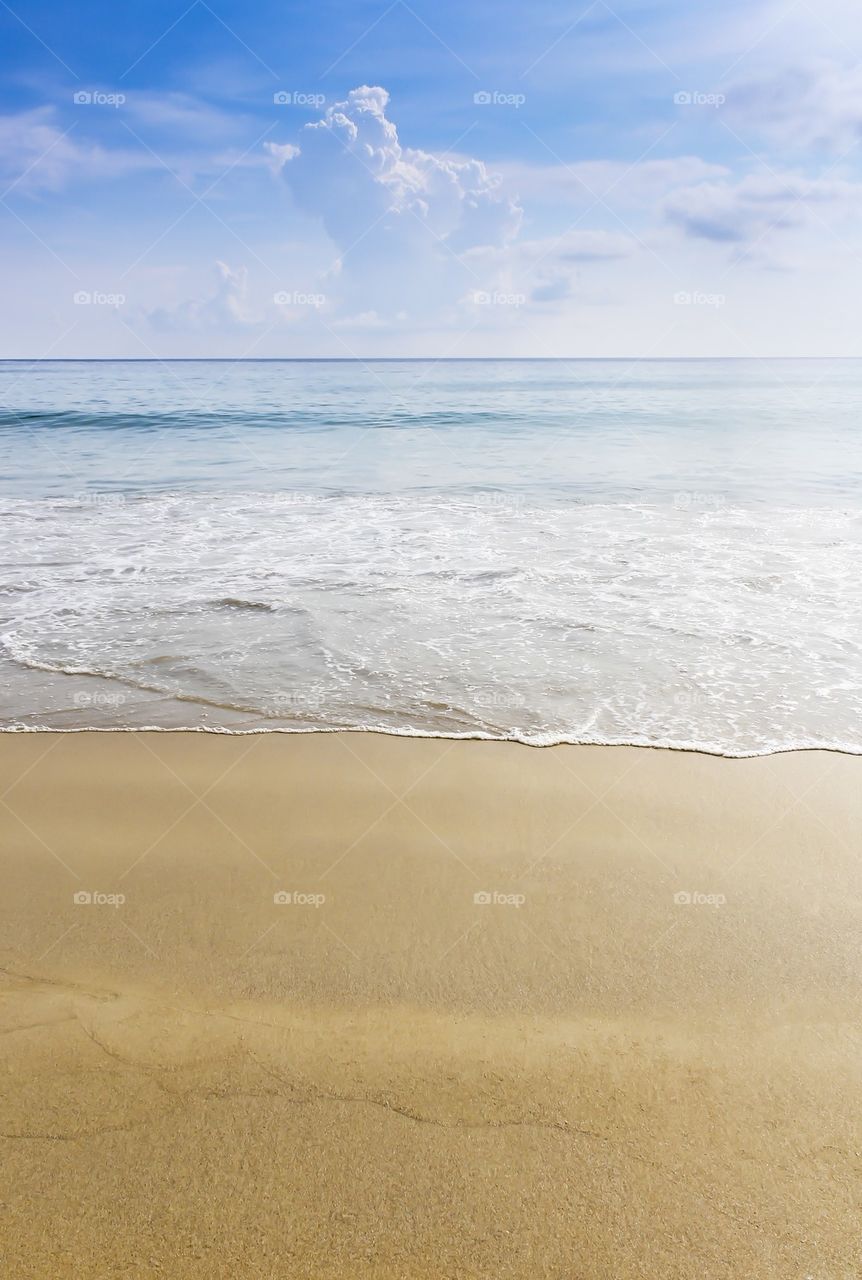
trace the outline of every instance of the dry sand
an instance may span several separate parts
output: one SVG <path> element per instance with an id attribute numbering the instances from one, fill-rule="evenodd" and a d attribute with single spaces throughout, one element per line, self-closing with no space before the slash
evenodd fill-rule
<path id="1" fill-rule="evenodd" d="M 276 1277 L 353 1280 L 723 1278 L 849 1280 L 862 1274 L 862 867 L 862 759 L 811 752 L 741 762 L 643 749 L 529 747 L 350 735 L 83 734 L 0 735 L 2 1117 L 2 1273 L 4 1277 Z M 126 900 L 75 903 L 76 892 Z"/>

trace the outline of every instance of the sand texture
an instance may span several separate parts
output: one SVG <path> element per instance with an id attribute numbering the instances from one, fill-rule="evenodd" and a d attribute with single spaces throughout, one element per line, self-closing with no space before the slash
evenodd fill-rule
<path id="1" fill-rule="evenodd" d="M 813 751 L 744 761 L 651 750 L 400 739 L 376 735 L 44 734 L 0 734 L 0 1041 L 2 1045 L 0 1271 L 4 1277 L 281 1277 L 300 1280 L 629 1280 L 633 1278 L 848 1280 L 862 1273 L 862 759 Z"/>

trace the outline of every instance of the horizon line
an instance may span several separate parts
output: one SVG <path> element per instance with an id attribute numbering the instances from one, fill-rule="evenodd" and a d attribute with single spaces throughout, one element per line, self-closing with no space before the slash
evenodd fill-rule
<path id="1" fill-rule="evenodd" d="M 626 362 L 631 363 L 738 362 L 850 360 L 862 360 L 862 353 L 855 355 L 766 355 L 634 356 L 621 355 L 605 356 L 435 356 L 427 355 L 405 356 L 247 356 L 239 357 L 221 356 L 148 356 L 14 357 L 0 356 L 0 364 L 15 363 L 36 364 L 77 363 L 253 363 L 348 363 L 353 364 L 386 363 L 519 363 Z"/>

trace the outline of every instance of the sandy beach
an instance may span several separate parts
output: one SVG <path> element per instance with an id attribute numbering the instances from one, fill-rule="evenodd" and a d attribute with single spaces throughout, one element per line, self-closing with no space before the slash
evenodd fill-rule
<path id="1" fill-rule="evenodd" d="M 2 919 L 2 1274 L 17 1277 L 465 1278 L 804 1277 L 845 1280 L 862 1270 L 862 1031 L 860 1021 L 862 760 L 834 753 L 804 752 L 741 761 L 647 749 L 525 746 L 349 734 L 236 736 L 96 732 L 0 735 Z"/>

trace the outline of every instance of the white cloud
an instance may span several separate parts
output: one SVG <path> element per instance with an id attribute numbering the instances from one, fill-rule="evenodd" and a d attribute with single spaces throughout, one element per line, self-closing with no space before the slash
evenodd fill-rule
<path id="1" fill-rule="evenodd" d="M 55 123 L 54 110 L 48 106 L 13 115 L 0 116 L 0 173 L 5 184 L 12 185 L 21 193 L 59 190 L 72 180 L 121 177 L 132 172 L 152 169 L 159 162 L 137 149 L 106 149 L 96 144 L 79 141 L 75 127 L 64 131 Z"/>
<path id="2" fill-rule="evenodd" d="M 410 214 L 440 238 L 457 240 L 462 248 L 502 242 L 516 233 L 520 220 L 520 208 L 502 192 L 499 178 L 490 175 L 481 161 L 441 158 L 424 151 L 401 147 L 395 124 L 385 116 L 390 94 L 381 87 L 363 86 L 349 92 L 347 100 L 327 108 L 324 118 L 303 128 L 298 152 L 285 176 L 300 206 L 322 218 L 335 243 L 345 246 L 382 214 L 393 214 L 393 229 Z"/>
<path id="3" fill-rule="evenodd" d="M 794 174 L 748 175 L 738 181 L 700 184 L 675 191 L 664 201 L 663 210 L 667 219 L 691 238 L 730 244 L 743 244 L 764 239 L 775 233 L 798 229 L 830 214 L 846 215 L 858 209 L 862 195 L 862 186 L 842 180 L 810 179 Z"/>
<path id="4" fill-rule="evenodd" d="M 147 93 L 131 90 L 126 95 L 122 107 L 124 115 L 151 129 L 167 131 L 173 139 L 223 144 L 226 138 L 241 138 L 256 126 L 247 116 L 224 110 L 191 95 L 178 92 Z"/>
<path id="5" fill-rule="evenodd" d="M 204 298 L 188 300 L 173 308 L 157 308 L 146 313 L 146 317 L 152 327 L 161 332 L 227 332 L 245 329 L 260 322 L 260 318 L 252 312 L 249 301 L 247 271 L 244 267 L 235 271 L 222 261 L 215 263 L 216 288 Z"/>
<path id="6" fill-rule="evenodd" d="M 644 207 L 674 187 L 718 179 L 729 175 L 728 167 L 691 155 L 658 159 L 628 161 L 594 160 L 544 166 L 508 163 L 499 167 L 507 188 L 529 193 L 531 203 L 546 203 L 555 205 L 590 206 L 603 199 L 612 205 Z"/>
<path id="7" fill-rule="evenodd" d="M 862 65 L 855 61 L 850 67 L 824 58 L 802 65 L 795 65 L 741 81 L 728 87 L 725 111 L 738 129 L 753 129 L 762 136 L 784 148 L 812 148 L 837 153 L 848 151 L 862 138 Z"/>
<path id="8" fill-rule="evenodd" d="M 333 329 L 360 330 L 373 330 L 390 329 L 390 323 L 382 319 L 374 310 L 360 313 L 356 315 L 344 317 L 333 322 Z"/>
<path id="9" fill-rule="evenodd" d="M 339 278 L 341 300 L 348 313 L 374 312 L 384 318 L 406 308 L 426 315 L 454 301 L 470 282 L 471 270 L 462 255 L 480 246 L 499 247 L 511 242 L 520 226 L 521 208 L 480 160 L 444 157 L 401 145 L 395 125 L 386 115 L 390 95 L 381 87 L 362 86 L 350 92 L 346 100 L 330 106 L 321 120 L 306 125 L 300 132 L 297 151 L 268 147 L 301 210 L 321 221 L 336 248 L 341 267 Z"/>
<path id="10" fill-rule="evenodd" d="M 291 143 L 281 144 L 270 142 L 264 142 L 264 148 L 270 159 L 268 163 L 271 170 L 276 175 L 280 174 L 286 163 L 299 154 L 299 148 Z"/>
<path id="11" fill-rule="evenodd" d="M 526 241 L 520 247 L 521 253 L 528 259 L 534 254 L 544 255 L 551 245 L 556 256 L 560 261 L 578 263 L 591 262 L 628 257 L 636 250 L 636 242 L 629 236 L 617 232 L 580 230 L 574 229 L 550 240 Z"/>
<path id="12" fill-rule="evenodd" d="M 118 125 L 112 132 L 124 140 L 124 145 L 107 147 L 87 137 L 88 127 L 120 121 L 119 112 L 132 113 L 129 99 L 118 108 L 72 103 L 77 116 L 64 128 L 59 125 L 54 108 L 47 106 L 12 115 L 0 116 L 0 182 L 22 194 L 56 192 L 83 182 L 119 180 L 134 174 L 154 174 L 163 178 L 174 172 L 189 186 L 199 176 L 222 173 L 237 168 L 264 167 L 261 155 L 248 155 L 238 148 L 216 152 L 207 145 L 183 151 L 175 147 L 151 149 L 140 144 L 134 134 Z M 161 121 L 175 142 L 196 132 L 191 123 L 196 120 L 198 134 L 223 143 L 225 130 L 218 127 L 224 113 L 195 111 L 191 105 L 180 106 L 170 97 L 138 101 L 134 123 Z"/>
<path id="13" fill-rule="evenodd" d="M 467 258 L 481 280 L 481 291 L 506 295 L 511 294 L 524 299 L 524 303 L 545 304 L 562 302 L 577 292 L 577 278 L 589 264 L 604 264 L 631 257 L 639 248 L 637 241 L 624 234 L 599 230 L 585 230 L 573 229 L 558 236 L 519 241 L 500 249 L 476 249 Z M 473 294 L 469 294 L 466 301 L 471 304 Z"/>

